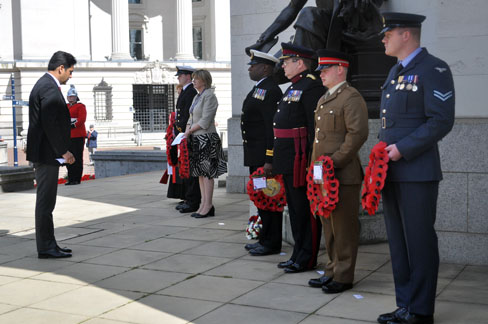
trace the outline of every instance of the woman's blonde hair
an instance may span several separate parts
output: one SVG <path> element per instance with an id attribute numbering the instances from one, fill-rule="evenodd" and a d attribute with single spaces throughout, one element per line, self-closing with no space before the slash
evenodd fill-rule
<path id="1" fill-rule="evenodd" d="M 204 69 L 200 69 L 193 72 L 192 77 L 194 79 L 196 78 L 200 80 L 205 84 L 205 88 L 211 88 L 212 84 L 212 77 L 209 71 Z"/>

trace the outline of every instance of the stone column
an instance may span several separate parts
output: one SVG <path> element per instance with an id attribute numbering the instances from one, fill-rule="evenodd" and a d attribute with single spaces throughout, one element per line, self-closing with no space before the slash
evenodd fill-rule
<path id="1" fill-rule="evenodd" d="M 195 60 L 193 53 L 193 47 L 192 28 L 193 24 L 192 11 L 192 0 L 177 0 L 177 50 L 175 58 L 177 60 Z"/>
<path id="2" fill-rule="evenodd" d="M 111 18 L 112 26 L 112 52 L 111 59 L 112 61 L 125 60 L 132 60 L 132 57 L 130 56 L 129 41 L 129 5 L 127 0 L 112 0 L 112 14 Z"/>

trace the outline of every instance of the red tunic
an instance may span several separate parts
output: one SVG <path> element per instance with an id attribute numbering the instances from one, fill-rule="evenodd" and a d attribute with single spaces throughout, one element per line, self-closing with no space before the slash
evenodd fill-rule
<path id="1" fill-rule="evenodd" d="M 76 118 L 77 120 L 75 124 L 75 128 L 71 128 L 71 138 L 82 137 L 86 137 L 86 131 L 85 126 L 86 116 L 87 114 L 85 105 L 79 102 L 71 106 L 68 103 L 68 107 L 70 114 L 71 119 Z"/>

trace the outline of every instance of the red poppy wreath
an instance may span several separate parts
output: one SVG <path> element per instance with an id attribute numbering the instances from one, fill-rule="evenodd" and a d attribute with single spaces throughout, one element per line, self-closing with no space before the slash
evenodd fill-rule
<path id="1" fill-rule="evenodd" d="M 171 166 L 175 166 L 172 162 L 170 157 L 170 153 L 171 145 L 175 137 L 173 130 L 174 129 L 175 117 L 175 112 L 170 113 L 170 119 L 169 124 L 166 130 L 166 137 L 165 135 L 166 143 L 166 151 L 168 164 Z"/>
<path id="2" fill-rule="evenodd" d="M 259 168 L 249 176 L 250 179 L 247 184 L 247 192 L 250 198 L 258 209 L 280 212 L 283 210 L 287 203 L 286 199 L 283 179 L 282 175 L 277 175 L 272 178 L 266 179 L 266 188 L 255 190 L 254 187 L 253 178 L 260 177 L 265 177 L 264 168 Z"/>
<path id="3" fill-rule="evenodd" d="M 312 213 L 323 217 L 328 218 L 333 210 L 334 210 L 339 200 L 338 193 L 339 195 L 339 181 L 335 178 L 335 174 L 332 159 L 327 156 L 321 156 L 314 162 L 312 162 L 309 168 L 307 176 L 307 196 L 310 202 L 310 208 Z M 322 167 L 322 183 L 314 183 L 314 166 L 321 165 Z"/>
<path id="4" fill-rule="evenodd" d="M 180 154 L 179 157 L 179 173 L 180 177 L 185 179 L 189 178 L 190 174 L 189 165 L 189 160 L 188 143 L 186 138 L 184 138 L 179 145 Z"/>
<path id="5" fill-rule="evenodd" d="M 370 154 L 368 166 L 366 167 L 363 187 L 362 192 L 362 207 L 367 211 L 369 215 L 374 215 L 377 210 L 380 200 L 381 189 L 383 189 L 387 173 L 389 157 L 385 149 L 387 145 L 385 142 L 380 142 L 374 146 Z"/>

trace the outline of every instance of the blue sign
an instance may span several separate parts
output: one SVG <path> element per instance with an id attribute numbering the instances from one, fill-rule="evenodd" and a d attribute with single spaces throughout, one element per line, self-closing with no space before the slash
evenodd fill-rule
<path id="1" fill-rule="evenodd" d="M 29 102 L 28 101 L 14 100 L 13 101 L 13 105 L 16 106 L 28 106 L 29 104 Z"/>

